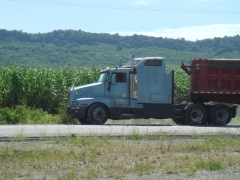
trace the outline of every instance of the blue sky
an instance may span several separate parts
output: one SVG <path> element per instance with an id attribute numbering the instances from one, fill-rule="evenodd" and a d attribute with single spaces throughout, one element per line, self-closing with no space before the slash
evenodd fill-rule
<path id="1" fill-rule="evenodd" d="M 240 33 L 240 0 L 100 0 L 11 0 L 0 0 L 0 29 L 15 30 L 21 30 L 30 33 L 42 33 L 60 29 L 65 30 L 69 29 L 78 30 L 95 33 L 107 33 L 123 35 L 128 35 L 139 34 L 158 37 L 179 38 L 184 38 L 193 41 L 209 38 L 229 36 L 234 36 Z"/>

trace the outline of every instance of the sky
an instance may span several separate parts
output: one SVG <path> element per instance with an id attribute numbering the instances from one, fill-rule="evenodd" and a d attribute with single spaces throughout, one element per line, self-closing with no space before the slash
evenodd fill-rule
<path id="1" fill-rule="evenodd" d="M 130 36 L 134 34 L 158 37 L 164 37 L 176 39 L 181 38 L 188 40 L 193 41 L 217 37 L 234 36 L 240 33 L 240 0 L 0 0 L 0 29 L 13 30 L 20 30 L 29 33 L 45 33 L 57 30 L 80 30 L 93 33 L 103 33 L 118 34 L 124 36 Z"/>

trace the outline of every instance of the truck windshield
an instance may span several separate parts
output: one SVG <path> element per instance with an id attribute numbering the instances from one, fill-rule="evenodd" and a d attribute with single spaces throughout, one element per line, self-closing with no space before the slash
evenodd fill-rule
<path id="1" fill-rule="evenodd" d="M 104 72 L 102 73 L 101 73 L 99 78 L 98 81 L 99 82 L 104 82 L 108 81 L 109 77 L 109 72 Z"/>
<path id="2" fill-rule="evenodd" d="M 121 67 L 131 67 L 131 60 L 124 65 Z M 134 66 L 140 63 L 142 61 L 140 60 L 134 60 Z"/>

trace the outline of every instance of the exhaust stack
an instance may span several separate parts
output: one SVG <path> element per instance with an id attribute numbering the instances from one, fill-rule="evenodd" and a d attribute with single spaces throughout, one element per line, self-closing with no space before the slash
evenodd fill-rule
<path id="1" fill-rule="evenodd" d="M 131 73 L 134 73 L 134 60 L 135 54 L 132 55 L 131 64 Z"/>

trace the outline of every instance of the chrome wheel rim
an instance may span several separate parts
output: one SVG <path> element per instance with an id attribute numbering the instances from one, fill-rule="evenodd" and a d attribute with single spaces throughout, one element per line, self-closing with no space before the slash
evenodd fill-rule
<path id="1" fill-rule="evenodd" d="M 194 109 L 194 111 L 193 109 L 190 115 L 193 122 L 200 122 L 202 120 L 203 116 L 203 112 L 202 111 L 198 109 Z"/>

